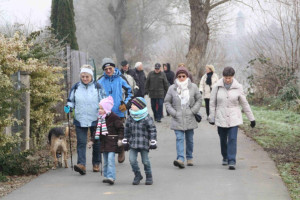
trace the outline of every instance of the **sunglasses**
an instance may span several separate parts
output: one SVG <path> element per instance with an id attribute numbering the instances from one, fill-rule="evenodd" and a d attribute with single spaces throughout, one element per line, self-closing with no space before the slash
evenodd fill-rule
<path id="1" fill-rule="evenodd" d="M 112 68 L 106 68 L 103 70 L 108 71 L 112 71 L 114 69 Z"/>
<path id="2" fill-rule="evenodd" d="M 179 75 L 178 78 L 186 78 L 188 76 L 183 75 Z"/>

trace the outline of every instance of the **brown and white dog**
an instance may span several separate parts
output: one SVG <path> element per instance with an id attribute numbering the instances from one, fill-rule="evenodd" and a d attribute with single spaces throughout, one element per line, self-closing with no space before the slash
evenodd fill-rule
<path id="1" fill-rule="evenodd" d="M 68 134 L 68 127 L 66 127 L 64 132 L 63 127 L 55 127 L 57 128 L 53 128 L 49 131 L 48 138 L 50 146 L 50 152 L 53 157 L 54 161 L 54 165 L 52 168 L 52 169 L 56 169 L 58 162 L 57 155 L 61 154 L 62 160 L 64 160 L 65 168 L 68 168 L 67 157 L 67 145 L 66 138 Z"/>

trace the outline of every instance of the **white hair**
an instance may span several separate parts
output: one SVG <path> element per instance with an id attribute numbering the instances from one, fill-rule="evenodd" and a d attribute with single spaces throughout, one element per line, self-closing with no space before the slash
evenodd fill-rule
<path id="1" fill-rule="evenodd" d="M 142 62 L 136 62 L 135 67 L 136 68 L 142 65 Z"/>

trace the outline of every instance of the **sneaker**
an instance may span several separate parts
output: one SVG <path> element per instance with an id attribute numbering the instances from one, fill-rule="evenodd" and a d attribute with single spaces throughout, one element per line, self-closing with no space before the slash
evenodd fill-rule
<path id="1" fill-rule="evenodd" d="M 108 184 L 113 185 L 114 184 L 114 180 L 112 178 L 108 178 L 106 183 L 110 183 Z"/>
<path id="2" fill-rule="evenodd" d="M 223 167 L 224 166 L 228 165 L 228 160 L 227 159 L 223 159 L 222 162 Z"/>
<path id="3" fill-rule="evenodd" d="M 183 162 L 184 161 L 178 160 L 174 160 L 173 164 L 175 164 L 173 165 L 182 169 L 186 167 L 185 166 Z"/>
<path id="4" fill-rule="evenodd" d="M 161 120 L 162 119 L 157 119 L 157 123 L 158 121 L 160 124 Z"/>
<path id="5" fill-rule="evenodd" d="M 229 168 L 227 169 L 231 170 L 235 170 L 236 168 L 235 169 L 235 164 L 229 164 Z"/>
<path id="6" fill-rule="evenodd" d="M 78 165 L 74 165 L 74 171 L 78 172 L 82 175 L 85 175 L 86 173 L 86 167 L 85 166 L 81 164 L 76 164 Z"/>
<path id="7" fill-rule="evenodd" d="M 193 166 L 193 160 L 187 160 L 187 166 Z"/>
<path id="8" fill-rule="evenodd" d="M 99 165 L 93 165 L 93 172 L 100 172 L 100 170 Z"/>
<path id="9" fill-rule="evenodd" d="M 108 183 L 108 178 L 104 177 L 105 178 L 101 181 L 104 183 Z"/>

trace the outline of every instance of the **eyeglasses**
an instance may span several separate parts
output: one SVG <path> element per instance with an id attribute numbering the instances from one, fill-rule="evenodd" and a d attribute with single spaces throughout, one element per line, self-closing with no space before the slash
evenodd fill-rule
<path id="1" fill-rule="evenodd" d="M 176 77 L 180 78 L 186 78 L 186 76 L 184 75 L 180 75 Z"/>
<path id="2" fill-rule="evenodd" d="M 112 71 L 114 69 L 112 68 L 106 68 L 103 70 L 108 71 Z"/>

